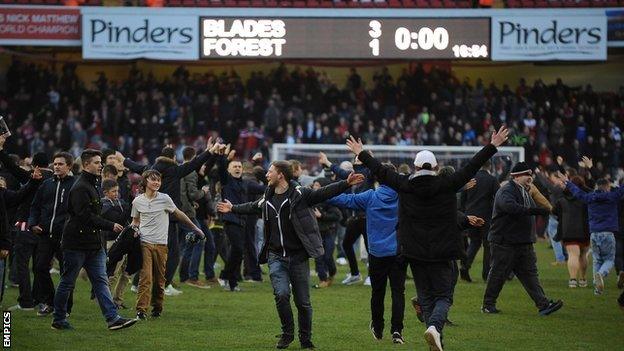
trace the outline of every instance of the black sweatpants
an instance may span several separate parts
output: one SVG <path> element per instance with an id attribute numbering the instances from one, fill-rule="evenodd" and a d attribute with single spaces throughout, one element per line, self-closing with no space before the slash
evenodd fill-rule
<path id="1" fill-rule="evenodd" d="M 488 307 L 495 307 L 497 299 L 508 277 L 510 272 L 513 272 L 535 304 L 538 309 L 546 307 L 549 303 L 541 286 L 538 278 L 537 261 L 535 252 L 532 244 L 508 245 L 504 244 L 490 243 L 491 249 L 491 269 L 487 280 L 487 284 L 483 302 L 483 306 Z"/>
<path id="2" fill-rule="evenodd" d="M 366 217 L 362 216 L 356 216 L 348 219 L 346 225 L 346 229 L 345 236 L 342 243 L 343 250 L 349 263 L 350 271 L 352 276 L 359 275 L 359 269 L 355 253 L 353 246 L 358 239 L 360 235 L 363 235 L 366 248 L 368 249 L 366 230 Z"/>
<path id="3" fill-rule="evenodd" d="M 377 257 L 369 254 L 369 272 L 372 290 L 371 297 L 371 314 L 373 326 L 377 331 L 382 332 L 384 328 L 384 304 L 387 282 L 390 281 L 392 303 L 391 332 L 402 332 L 403 327 L 405 300 L 405 294 L 404 296 L 407 264 L 404 259 L 400 256 Z"/>

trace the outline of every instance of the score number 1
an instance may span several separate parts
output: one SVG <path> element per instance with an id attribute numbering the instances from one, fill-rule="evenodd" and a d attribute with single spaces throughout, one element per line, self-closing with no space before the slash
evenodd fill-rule
<path id="1" fill-rule="evenodd" d="M 379 56 L 380 50 L 380 43 L 379 39 L 382 35 L 381 24 L 378 20 L 373 20 L 369 22 L 370 29 L 368 33 L 372 39 L 369 43 L 369 46 L 371 49 L 373 56 Z"/>

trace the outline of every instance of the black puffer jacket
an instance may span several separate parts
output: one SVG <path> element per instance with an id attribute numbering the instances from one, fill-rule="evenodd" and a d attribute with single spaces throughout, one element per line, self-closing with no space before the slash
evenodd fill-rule
<path id="1" fill-rule="evenodd" d="M 400 254 L 415 260 L 429 262 L 436 262 L 460 259 L 463 255 L 463 243 L 457 220 L 457 201 L 456 194 L 497 151 L 496 147 L 490 144 L 486 146 L 471 159 L 467 165 L 450 175 L 435 175 L 429 171 L 422 171 L 414 176 L 400 174 L 383 165 L 366 151 L 360 153 L 358 157 L 371 171 L 381 183 L 393 188 L 399 195 L 399 212 L 397 236 Z"/>
<path id="2" fill-rule="evenodd" d="M 309 257 L 316 258 L 322 256 L 324 251 L 317 221 L 314 215 L 312 207 L 316 204 L 323 202 L 342 193 L 349 188 L 348 182 L 344 181 L 334 183 L 316 190 L 300 186 L 295 181 L 291 181 L 289 185 L 290 189 L 289 199 L 290 205 L 290 213 L 283 212 L 280 220 L 290 220 L 297 235 Z M 259 257 L 259 263 L 266 263 L 268 259 L 268 246 L 271 233 L 267 214 L 268 208 L 266 199 L 271 199 L 274 193 L 274 188 L 268 187 L 263 197 L 255 201 L 233 206 L 232 212 L 238 214 L 261 214 L 264 221 L 264 244 Z"/>
<path id="3" fill-rule="evenodd" d="M 10 235 L 9 236 L 10 229 L 8 219 L 7 209 L 14 208 L 18 206 L 24 199 L 34 194 L 41 181 L 36 180 L 31 180 L 18 191 L 9 190 L 4 188 L 0 188 L 0 249 L 5 250 L 10 250 L 11 246 Z"/>
<path id="4" fill-rule="evenodd" d="M 553 214 L 558 217 L 558 224 L 557 237 L 558 241 L 570 241 L 589 242 L 590 238 L 589 225 L 587 207 L 581 200 L 577 199 L 566 190 L 555 204 L 553 210 Z"/>
<path id="5" fill-rule="evenodd" d="M 91 251 L 102 249 L 101 230 L 113 230 L 114 223 L 110 221 L 103 219 L 100 215 L 102 208 L 101 200 L 99 194 L 100 180 L 97 176 L 87 172 L 83 172 L 77 179 L 71 189 L 69 194 L 68 217 L 64 227 L 61 245 L 62 249 Z"/>

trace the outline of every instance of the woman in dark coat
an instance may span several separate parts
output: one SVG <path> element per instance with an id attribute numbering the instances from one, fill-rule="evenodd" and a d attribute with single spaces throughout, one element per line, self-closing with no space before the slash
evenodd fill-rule
<path id="1" fill-rule="evenodd" d="M 583 287 L 587 287 L 586 273 L 588 262 L 587 256 L 590 244 L 590 236 L 588 222 L 587 206 L 581 200 L 577 199 L 567 190 L 565 190 L 562 197 L 556 202 L 553 212 L 558 218 L 559 223 L 557 239 L 562 242 L 568 254 L 568 259 L 567 263 L 569 274 L 569 288 Z M 586 191 L 590 191 L 586 186 L 583 178 L 576 176 L 570 180 L 580 188 Z"/>

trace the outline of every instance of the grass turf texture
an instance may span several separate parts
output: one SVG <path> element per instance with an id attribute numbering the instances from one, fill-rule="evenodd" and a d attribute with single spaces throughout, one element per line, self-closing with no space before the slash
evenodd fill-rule
<path id="1" fill-rule="evenodd" d="M 280 330 L 268 276 L 264 275 L 265 283 L 242 283 L 243 292 L 231 293 L 215 287 L 206 291 L 181 284 L 183 295 L 165 298 L 164 312 L 161 319 L 142 321 L 130 329 L 112 332 L 107 329 L 97 303 L 89 300 L 90 284 L 79 278 L 74 296 L 75 302 L 70 322 L 76 329 L 72 331 L 58 331 L 50 329 L 51 317 L 37 317 L 35 312 L 17 311 L 12 313 L 12 348 L 16 350 L 169 350 L 273 350 Z M 554 256 L 545 243 L 536 244 L 541 281 L 548 297 L 564 299 L 564 308 L 549 317 L 538 317 L 537 310 L 516 279 L 506 284 L 501 294 L 498 306 L 504 313 L 497 315 L 483 315 L 480 310 L 485 284 L 480 281 L 480 261 L 475 263 L 472 272 L 474 283 L 458 282 L 454 303 L 449 318 L 458 325 L 445 328 L 445 342 L 447 350 L 619 350 L 624 343 L 624 313 L 618 308 L 616 300 L 620 292 L 616 287 L 614 273 L 605 279 L 606 289 L 602 296 L 594 296 L 592 287 L 571 289 L 567 287 L 567 269 L 562 266 L 554 267 L 549 264 Z M 311 291 L 313 310 L 313 341 L 320 350 L 427 350 L 423 337 L 425 326 L 418 322 L 409 300 L 415 293 L 413 280 L 406 282 L 405 345 L 393 345 L 390 336 L 390 290 L 386 295 L 386 326 L 382 342 L 374 340 L 368 328 L 370 317 L 370 287 L 359 285 L 346 287 L 339 284 L 346 272 L 346 267 L 339 267 L 336 284 L 328 289 Z M 4 298 L 4 309 L 16 302 L 17 289 L 9 288 Z M 127 288 L 126 305 L 133 308 L 137 296 Z M 134 317 L 134 309 L 119 311 L 123 317 Z M 296 340 L 288 349 L 300 349 Z M 317 283 L 317 278 L 311 276 L 311 284 Z M 361 263 L 362 272 L 367 271 Z"/>

